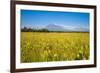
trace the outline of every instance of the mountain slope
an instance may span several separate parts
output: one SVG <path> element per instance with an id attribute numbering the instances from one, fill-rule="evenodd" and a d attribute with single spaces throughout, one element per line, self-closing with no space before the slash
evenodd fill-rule
<path id="1" fill-rule="evenodd" d="M 58 25 L 52 24 L 50 24 L 45 27 L 45 28 L 49 30 L 50 31 L 71 31 L 69 30 L 64 28 L 64 27 Z"/>

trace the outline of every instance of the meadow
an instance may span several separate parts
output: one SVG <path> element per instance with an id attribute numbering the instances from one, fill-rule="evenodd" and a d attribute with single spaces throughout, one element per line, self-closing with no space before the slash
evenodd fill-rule
<path id="1" fill-rule="evenodd" d="M 66 61 L 81 60 L 88 60 L 89 58 L 89 50 L 90 52 L 89 46 L 90 48 L 89 43 L 89 33 L 82 32 L 78 33 L 80 32 L 59 32 L 61 33 L 57 32 L 21 32 L 21 62 L 23 63 L 38 62 L 42 62 L 57 61 Z"/>

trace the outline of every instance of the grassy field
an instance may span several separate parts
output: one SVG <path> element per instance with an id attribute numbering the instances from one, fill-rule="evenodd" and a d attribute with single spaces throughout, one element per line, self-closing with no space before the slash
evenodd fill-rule
<path id="1" fill-rule="evenodd" d="M 45 33 L 47 32 L 21 32 L 21 62 L 24 63 L 37 62 L 41 62 L 56 61 L 64 61 L 79 60 L 84 60 L 82 59 L 88 60 L 89 58 L 89 33 L 65 33 L 49 32 Z"/>

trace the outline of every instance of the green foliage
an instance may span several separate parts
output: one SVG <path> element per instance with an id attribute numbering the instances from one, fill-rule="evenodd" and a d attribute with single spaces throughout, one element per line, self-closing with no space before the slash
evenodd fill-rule
<path id="1" fill-rule="evenodd" d="M 85 60 L 83 59 L 88 60 L 89 58 L 89 33 L 65 33 L 49 32 L 50 33 L 46 32 L 48 33 L 44 32 L 46 33 L 42 32 L 21 32 L 21 62 L 41 62 L 56 61 L 65 61 L 80 60 Z"/>
<path id="2" fill-rule="evenodd" d="M 49 32 L 49 30 L 44 28 L 40 29 L 37 29 L 24 27 L 25 28 L 21 28 L 21 31 L 24 32 Z"/>

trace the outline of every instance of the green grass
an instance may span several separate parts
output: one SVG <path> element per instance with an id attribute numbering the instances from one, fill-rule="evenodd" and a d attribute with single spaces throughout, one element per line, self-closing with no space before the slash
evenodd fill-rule
<path id="1" fill-rule="evenodd" d="M 37 62 L 41 62 L 56 61 L 64 61 L 79 60 L 85 60 L 83 59 L 88 60 L 89 58 L 89 33 L 77 33 L 73 32 L 69 33 L 66 32 L 66 33 L 49 32 L 45 33 L 47 32 L 43 33 L 45 32 L 21 32 L 21 62 L 24 63 Z"/>

